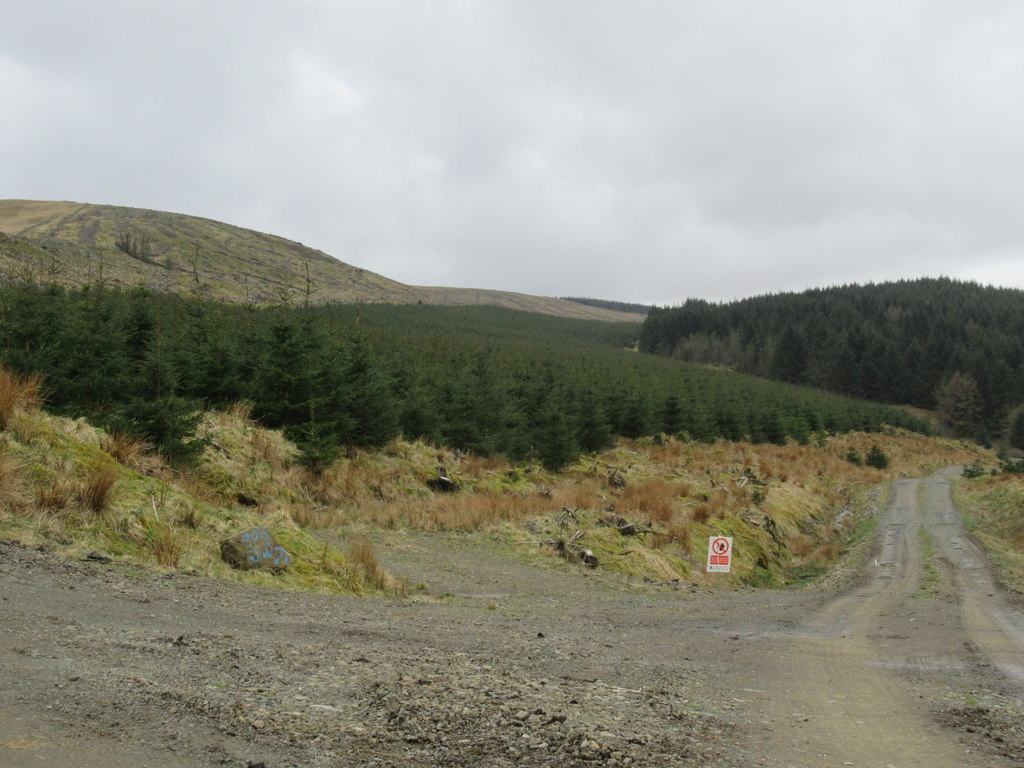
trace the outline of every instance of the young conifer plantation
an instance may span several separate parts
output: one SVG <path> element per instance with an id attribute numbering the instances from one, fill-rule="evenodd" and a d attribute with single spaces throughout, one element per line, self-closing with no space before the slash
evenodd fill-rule
<path id="1" fill-rule="evenodd" d="M 20 373 L 43 375 L 47 405 L 60 414 L 78 416 L 152 442 L 172 461 L 191 462 L 205 445 L 194 433 L 201 410 L 247 400 L 261 425 L 280 429 L 300 447 L 302 464 L 315 472 L 327 467 L 347 447 L 378 447 L 399 434 L 479 455 L 534 460 L 555 469 L 586 453 L 608 447 L 616 436 L 635 437 L 667 433 L 707 442 L 719 438 L 779 443 L 810 440 L 816 432 L 877 431 L 885 424 L 923 431 L 926 426 L 903 411 L 798 386 L 771 383 L 730 372 L 634 352 L 638 324 L 569 320 L 489 307 L 358 305 L 246 307 L 135 289 L 126 291 L 97 286 L 72 290 L 50 285 L 6 283 L 0 292 L 0 347 L 5 365 Z"/>

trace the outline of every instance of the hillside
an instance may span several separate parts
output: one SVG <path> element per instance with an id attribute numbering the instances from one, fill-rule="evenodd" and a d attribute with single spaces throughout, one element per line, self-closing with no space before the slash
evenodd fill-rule
<path id="1" fill-rule="evenodd" d="M 79 286 L 100 280 L 123 287 L 145 285 L 156 291 L 189 294 L 233 302 L 260 304 L 310 300 L 317 303 L 342 302 L 460 305 L 493 305 L 563 317 L 638 322 L 637 315 L 562 300 L 500 291 L 410 286 L 343 262 L 323 252 L 283 238 L 193 216 L 142 209 L 63 202 L 0 200 L 0 272 L 7 276 L 57 282 L 67 286 Z"/>
<path id="2" fill-rule="evenodd" d="M 254 421 L 252 405 L 238 402 L 222 410 L 199 412 L 195 427 L 198 449 L 189 463 L 170 464 L 143 439 L 43 410 L 41 379 L 15 375 L 0 365 L 0 539 L 53 548 L 66 556 L 80 558 L 91 552 L 126 562 L 284 588 L 356 593 L 400 591 L 405 587 L 377 567 L 370 552 L 325 546 L 312 531 L 331 528 L 336 534 L 400 529 L 458 532 L 491 531 L 507 543 L 540 552 L 542 559 L 563 558 L 570 565 L 645 579 L 705 581 L 701 566 L 708 536 L 725 531 L 743 545 L 730 579 L 747 584 L 778 584 L 832 564 L 856 532 L 836 515 L 862 501 L 863 490 L 879 482 L 956 463 L 994 465 L 995 456 L 974 446 L 890 428 L 883 434 L 850 433 L 820 438 L 814 445 L 685 442 L 672 438 L 620 441 L 551 472 L 532 461 L 513 463 L 398 437 L 372 449 L 352 449 L 316 474 L 301 468 L 302 447 Z M 297 559 L 285 573 L 231 570 L 217 553 L 220 540 L 257 525 L 267 526 Z M 888 458 L 884 469 L 849 461 L 851 453 L 865 454 L 880 445 Z M 437 465 L 446 467 L 454 486 L 437 485 Z M 581 563 L 576 540 L 598 559 Z M 578 535 L 569 543 L 564 532 L 571 525 Z"/>
<path id="3" fill-rule="evenodd" d="M 949 428 L 957 434 L 986 441 L 1005 432 L 1008 419 L 1024 399 L 1024 292 L 946 279 L 923 279 L 880 284 L 840 286 L 797 293 L 762 296 L 721 305 L 693 299 L 678 307 L 654 309 L 644 323 L 640 341 L 641 351 L 672 356 L 681 360 L 726 366 L 730 369 L 888 403 L 908 404 L 925 409 L 937 408 Z"/>

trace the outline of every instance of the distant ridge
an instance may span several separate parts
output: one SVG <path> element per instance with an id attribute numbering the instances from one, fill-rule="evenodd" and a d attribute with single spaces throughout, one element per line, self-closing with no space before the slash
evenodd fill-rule
<path id="1" fill-rule="evenodd" d="M 458 305 L 491 305 L 563 317 L 638 322 L 641 318 L 635 314 L 558 299 L 500 291 L 407 285 L 339 260 L 323 252 L 283 238 L 195 216 L 134 208 L 66 202 L 0 200 L 0 273 L 7 278 L 49 281 L 67 285 L 81 285 L 100 280 L 120 287 L 143 284 L 160 292 L 188 293 L 231 302 L 262 304 L 289 301 Z"/>
<path id="2" fill-rule="evenodd" d="M 649 305 L 608 300 L 574 297 L 562 297 L 564 300 L 590 306 L 638 315 L 645 317 L 648 315 L 653 307 Z"/>

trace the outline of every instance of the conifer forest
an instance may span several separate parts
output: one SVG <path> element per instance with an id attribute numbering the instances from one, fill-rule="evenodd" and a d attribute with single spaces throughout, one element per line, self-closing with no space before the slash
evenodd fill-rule
<path id="1" fill-rule="evenodd" d="M 877 431 L 886 425 L 926 431 L 928 425 L 902 410 L 800 385 L 820 382 L 810 361 L 789 377 L 795 383 L 775 383 L 717 368 L 635 351 L 640 324 L 562 319 L 494 307 L 363 304 L 245 306 L 138 289 L 123 290 L 98 285 L 76 288 L 8 281 L 0 289 L 0 347 L 5 365 L 20 373 L 42 374 L 48 408 L 152 441 L 171 461 L 189 462 L 205 447 L 194 431 L 204 409 L 246 400 L 263 426 L 280 429 L 300 447 L 302 463 L 315 472 L 328 466 L 348 447 L 376 447 L 401 434 L 476 454 L 535 460 L 552 469 L 610 445 L 615 438 L 671 434 L 708 442 L 720 438 L 758 442 L 810 441 L 817 434 L 854 430 Z M 641 350 L 685 353 L 686 338 L 653 335 L 674 314 L 661 310 L 642 328 Z M 848 387 L 831 387 L 867 397 L 891 394 Z M 716 338 L 709 326 L 703 337 Z"/>

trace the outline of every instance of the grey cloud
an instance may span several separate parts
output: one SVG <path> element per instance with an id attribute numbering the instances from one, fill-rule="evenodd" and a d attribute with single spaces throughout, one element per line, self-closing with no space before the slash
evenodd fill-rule
<path id="1" fill-rule="evenodd" d="M 809 0 L 621 3 L 609 0 L 396 2 L 97 2 L 43 2 L 19 5 L 0 28 L 0 78 L 11 115 L 0 128 L 0 196 L 109 202 L 193 213 L 295 238 L 350 262 L 405 282 L 498 288 L 547 295 L 585 295 L 671 303 L 693 296 L 720 299 L 834 283 L 946 274 L 1024 286 L 1019 268 L 1024 228 L 1016 209 L 1024 191 L 1024 112 L 1014 96 L 1024 73 L 1024 9 L 1009 1 L 980 4 L 880 0 L 825 4 Z"/>

